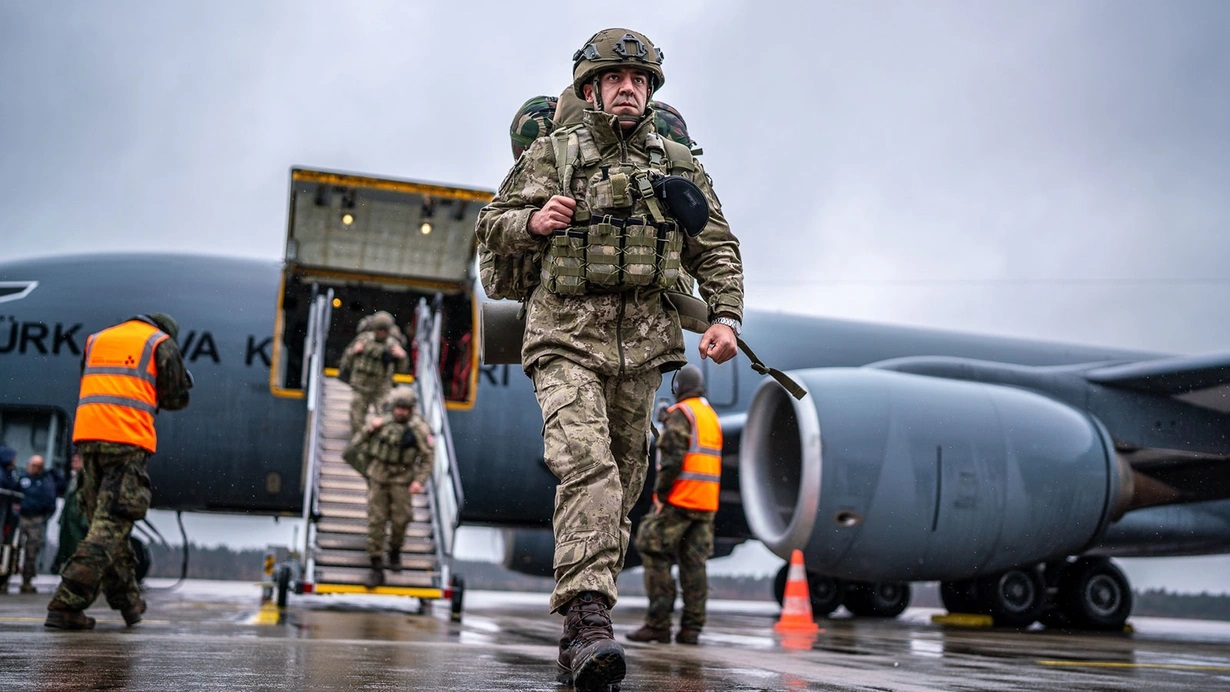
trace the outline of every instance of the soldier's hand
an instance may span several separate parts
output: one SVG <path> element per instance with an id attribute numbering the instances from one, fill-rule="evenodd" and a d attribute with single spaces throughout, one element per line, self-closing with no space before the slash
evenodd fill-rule
<path id="1" fill-rule="evenodd" d="M 654 514 L 660 514 L 663 508 L 663 503 L 655 497 L 653 500 Z"/>
<path id="2" fill-rule="evenodd" d="M 529 220 L 529 230 L 531 234 L 539 236 L 547 236 L 558 230 L 566 228 L 570 226 L 576 207 L 576 201 L 571 198 L 557 195 L 551 197 L 541 209 L 533 213 Z"/>
<path id="3" fill-rule="evenodd" d="M 351 348 L 352 353 L 357 354 L 363 352 L 364 348 L 364 342 L 360 341 L 354 344 L 352 350 Z"/>
<path id="4" fill-rule="evenodd" d="M 409 487 L 410 492 L 414 494 L 418 494 L 422 493 L 424 489 L 422 484 L 417 481 L 412 481 Z"/>
<path id="5" fill-rule="evenodd" d="M 375 417 L 368 423 L 368 427 L 370 431 L 375 431 L 381 428 L 385 422 L 383 418 L 379 417 Z"/>
<path id="6" fill-rule="evenodd" d="M 404 359 L 406 356 L 406 352 L 398 344 L 394 344 L 391 350 L 392 355 L 397 359 Z"/>
<path id="7" fill-rule="evenodd" d="M 720 324 L 713 324 L 706 331 L 702 337 L 699 346 L 701 359 L 710 358 L 717 364 L 721 364 L 733 358 L 737 352 L 737 341 L 733 329 L 726 325 Z"/>

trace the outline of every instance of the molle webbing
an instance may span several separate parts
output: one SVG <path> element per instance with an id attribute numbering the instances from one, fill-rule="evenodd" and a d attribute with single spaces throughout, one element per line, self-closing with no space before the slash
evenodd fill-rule
<path id="1" fill-rule="evenodd" d="M 646 287 L 668 288 L 674 285 L 679 275 L 682 235 L 674 221 L 665 220 L 658 222 L 642 217 L 622 218 L 606 215 L 589 218 L 587 226 L 574 226 L 552 235 L 544 273 L 546 289 L 561 295 L 581 295 L 589 293 L 606 293 Z"/>

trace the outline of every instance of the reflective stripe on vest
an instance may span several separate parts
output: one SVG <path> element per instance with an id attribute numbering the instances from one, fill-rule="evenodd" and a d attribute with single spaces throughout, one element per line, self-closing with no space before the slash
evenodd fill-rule
<path id="1" fill-rule="evenodd" d="M 681 410 L 689 420 L 692 429 L 689 441 L 689 448 L 683 459 L 682 471 L 674 483 L 667 499 L 668 504 L 690 510 L 714 512 L 718 509 L 721 467 L 721 454 L 723 441 L 721 427 L 716 413 L 703 397 L 688 398 L 672 406 L 670 410 Z"/>
<path id="2" fill-rule="evenodd" d="M 103 441 L 130 444 L 155 453 L 157 444 L 154 419 L 157 410 L 157 369 L 154 355 L 158 345 L 170 337 L 152 325 L 134 320 L 101 331 L 89 337 L 86 346 L 85 361 L 73 431 L 73 441 Z"/>

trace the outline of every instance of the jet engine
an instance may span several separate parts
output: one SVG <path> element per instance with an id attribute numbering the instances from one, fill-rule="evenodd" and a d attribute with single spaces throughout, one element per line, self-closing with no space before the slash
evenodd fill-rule
<path id="1" fill-rule="evenodd" d="M 809 395 L 797 401 L 773 381 L 759 387 L 748 410 L 739 459 L 744 509 L 754 534 L 778 555 L 786 558 L 795 547 L 804 550 L 809 571 L 843 579 L 878 582 L 964 579 L 1080 553 L 1102 535 L 1108 523 L 1123 511 L 1132 485 L 1102 424 L 1086 413 L 1033 392 L 1020 389 L 866 368 L 828 368 L 791 372 Z"/>

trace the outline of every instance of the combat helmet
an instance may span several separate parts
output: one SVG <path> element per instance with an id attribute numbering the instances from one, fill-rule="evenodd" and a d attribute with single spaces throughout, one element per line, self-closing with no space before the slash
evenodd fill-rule
<path id="1" fill-rule="evenodd" d="M 574 53 L 573 90 L 577 96 L 584 98 L 583 85 L 592 81 L 602 72 L 613 68 L 629 66 L 643 69 L 650 74 L 649 94 L 651 95 L 664 84 L 665 77 L 662 70 L 663 52 L 652 44 L 643 34 L 623 28 L 609 28 L 598 32 L 587 41 L 583 47 Z"/>
<path id="2" fill-rule="evenodd" d="M 378 311 L 373 315 L 369 324 L 370 329 L 375 330 L 391 330 L 395 323 L 393 316 L 386 311 Z"/>
<path id="3" fill-rule="evenodd" d="M 409 387 L 398 387 L 391 395 L 389 399 L 389 404 L 390 408 L 404 407 L 413 410 L 417 402 L 417 395 L 413 389 Z"/>
<path id="4" fill-rule="evenodd" d="M 695 396 L 703 396 L 705 392 L 703 374 L 699 367 L 691 364 L 687 364 L 677 371 L 672 382 L 672 392 L 678 401 L 679 400 Z"/>

